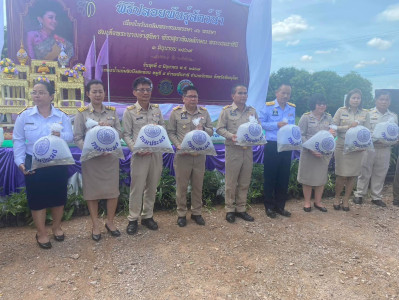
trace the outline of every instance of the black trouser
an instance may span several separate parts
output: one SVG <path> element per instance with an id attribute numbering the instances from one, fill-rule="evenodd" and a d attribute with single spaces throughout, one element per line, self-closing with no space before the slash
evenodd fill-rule
<path id="1" fill-rule="evenodd" d="M 264 148 L 264 204 L 266 209 L 271 209 L 273 210 L 277 208 L 284 209 L 288 194 L 287 195 L 289 181 L 292 151 L 277 152 L 277 142 L 273 141 L 268 141 Z"/>

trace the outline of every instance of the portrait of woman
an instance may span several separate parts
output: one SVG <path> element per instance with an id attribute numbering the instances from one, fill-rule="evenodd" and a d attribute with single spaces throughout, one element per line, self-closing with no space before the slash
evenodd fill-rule
<path id="1" fill-rule="evenodd" d="M 63 49 L 70 60 L 74 55 L 74 48 L 71 42 L 73 38 L 72 29 L 72 24 L 62 6 L 58 1 L 38 0 L 29 8 L 28 14 L 25 20 L 26 39 L 25 43 L 27 52 L 31 59 L 57 60 L 60 53 Z"/>

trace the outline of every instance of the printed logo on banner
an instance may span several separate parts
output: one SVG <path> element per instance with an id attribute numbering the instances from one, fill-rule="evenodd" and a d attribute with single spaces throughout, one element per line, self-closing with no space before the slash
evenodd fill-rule
<path id="1" fill-rule="evenodd" d="M 148 137 L 152 138 L 155 138 L 161 134 L 161 129 L 157 126 L 151 125 L 147 125 L 145 129 L 144 128 L 144 132 Z"/>
<path id="2" fill-rule="evenodd" d="M 163 79 L 158 85 L 158 89 L 159 93 L 165 96 L 166 96 L 170 95 L 173 91 L 173 85 L 172 81 L 171 81 L 167 79 Z"/>
<path id="3" fill-rule="evenodd" d="M 249 129 L 249 133 L 253 136 L 257 137 L 258 136 L 262 133 L 262 129 L 260 125 L 256 124 L 250 124 Z"/>
<path id="4" fill-rule="evenodd" d="M 292 130 L 292 136 L 297 140 L 299 140 L 301 138 L 301 134 L 299 129 L 297 128 L 299 127 L 293 127 Z"/>
<path id="5" fill-rule="evenodd" d="M 358 133 L 357 136 L 357 140 L 358 138 L 359 142 L 364 143 L 368 142 L 370 138 L 370 134 L 369 130 L 365 129 L 361 129 Z"/>
<path id="6" fill-rule="evenodd" d="M 178 93 L 182 96 L 183 94 L 183 89 L 187 86 L 192 86 L 194 85 L 190 80 L 186 79 L 182 80 L 181 80 L 178 85 L 177 88 Z"/>
<path id="7" fill-rule="evenodd" d="M 45 138 L 35 144 L 35 153 L 40 156 L 41 156 L 45 155 L 48 151 L 49 150 L 50 142 L 47 138 Z"/>
<path id="8" fill-rule="evenodd" d="M 322 148 L 327 151 L 332 151 L 334 147 L 334 139 L 330 137 L 323 139 L 322 142 Z"/>
<path id="9" fill-rule="evenodd" d="M 97 138 L 99 142 L 105 145 L 108 145 L 114 142 L 115 140 L 115 133 L 110 129 L 100 129 L 97 133 Z"/>
<path id="10" fill-rule="evenodd" d="M 196 131 L 198 132 L 194 132 L 193 137 L 192 137 L 194 142 L 198 145 L 203 145 L 207 140 L 206 135 L 205 133 L 201 131 Z"/>

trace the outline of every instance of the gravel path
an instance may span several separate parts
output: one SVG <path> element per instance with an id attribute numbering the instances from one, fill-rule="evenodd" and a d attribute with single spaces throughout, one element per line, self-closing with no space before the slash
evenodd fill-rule
<path id="1" fill-rule="evenodd" d="M 38 248 L 34 240 L 35 231 L 33 227 L 11 228 L 0 228 L 0 299 L 239 299 L 399 299 L 399 208 L 392 206 L 391 191 L 389 186 L 385 192 L 388 208 L 379 208 L 367 201 L 361 206 L 351 204 L 351 212 L 333 211 L 331 198 L 324 200 L 329 213 L 312 210 L 311 214 L 302 211 L 302 200 L 292 200 L 287 203 L 287 209 L 293 213 L 291 218 L 278 217 L 273 220 L 266 217 L 262 205 L 254 205 L 248 210 L 256 219 L 254 223 L 247 223 L 239 218 L 234 225 L 224 221 L 225 213 L 222 206 L 203 214 L 207 224 L 203 227 L 195 224 L 188 218 L 188 226 L 180 229 L 176 224 L 177 215 L 173 212 L 156 212 L 155 217 L 161 228 L 153 233 L 139 225 L 139 235 L 129 236 L 125 233 L 127 222 L 125 217 L 118 217 L 116 222 L 123 235 L 118 238 L 113 238 L 103 230 L 103 238 L 98 244 L 90 239 L 91 226 L 89 217 L 76 218 L 63 224 L 67 239 L 61 243 L 52 240 L 53 248 L 48 251 Z"/>

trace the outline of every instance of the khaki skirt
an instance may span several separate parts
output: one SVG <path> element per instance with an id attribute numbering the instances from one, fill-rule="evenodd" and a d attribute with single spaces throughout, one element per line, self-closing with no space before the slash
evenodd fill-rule
<path id="1" fill-rule="evenodd" d="M 107 156 L 99 156 L 83 162 L 82 163 L 83 196 L 85 200 L 95 200 L 116 198 L 120 195 L 119 188 L 119 159 L 111 155 Z"/>
<path id="2" fill-rule="evenodd" d="M 334 153 L 335 159 L 335 174 L 339 176 L 350 177 L 356 177 L 360 175 L 361 171 L 361 167 L 362 159 L 366 151 L 358 151 L 352 152 L 345 154 L 343 152 L 343 146 L 337 145 Z"/>
<path id="3" fill-rule="evenodd" d="M 297 178 L 298 182 L 302 184 L 315 187 L 319 186 L 323 186 L 327 183 L 328 177 L 328 166 L 331 159 L 331 155 L 325 155 L 321 157 L 317 157 L 312 154 L 309 150 L 303 149 L 300 156 L 298 173 Z"/>

